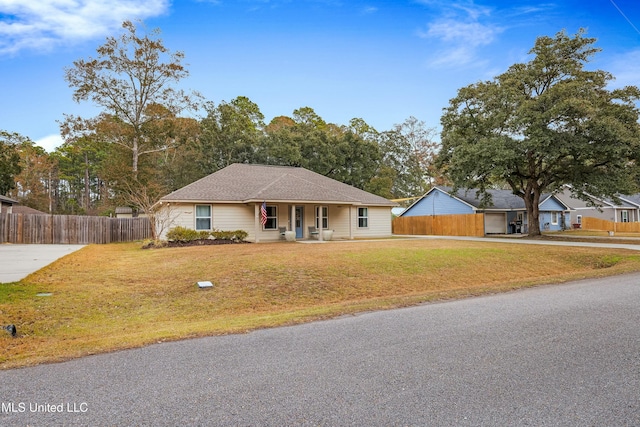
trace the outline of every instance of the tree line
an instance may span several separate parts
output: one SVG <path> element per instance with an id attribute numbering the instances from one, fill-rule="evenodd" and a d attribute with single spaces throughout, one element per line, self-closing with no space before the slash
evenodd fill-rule
<path id="1" fill-rule="evenodd" d="M 529 234 L 539 235 L 538 208 L 543 193 L 552 193 L 568 185 L 574 196 L 595 204 L 598 198 L 638 193 L 640 154 L 640 89 L 634 85 L 610 90 L 614 75 L 605 71 L 587 69 L 588 61 L 600 50 L 582 28 L 572 37 L 561 31 L 553 37 L 540 36 L 531 50 L 531 61 L 515 64 L 492 80 L 478 82 L 459 89 L 441 117 L 441 144 L 437 143 L 435 130 L 413 116 L 387 130 L 378 131 L 358 117 L 345 124 L 326 123 L 311 107 L 301 107 L 288 116 L 277 116 L 267 124 L 258 106 L 245 96 L 214 104 L 203 99 L 197 92 L 184 92 L 177 84 L 188 75 L 181 52 L 169 52 L 159 38 L 159 29 L 140 36 L 134 23 L 124 22 L 122 35 L 108 38 L 97 50 L 97 57 L 78 60 L 65 70 L 65 79 L 74 90 L 73 97 L 77 102 L 91 101 L 103 109 L 96 118 L 68 116 L 60 123 L 64 144 L 50 155 L 26 137 L 4 131 L 0 132 L 0 193 L 17 199 L 27 206 L 53 213 L 104 214 L 123 204 L 152 215 L 154 203 L 163 195 L 236 162 L 303 167 L 389 199 L 399 199 L 420 196 L 433 184 L 450 183 L 454 192 L 461 188 L 476 192 L 486 206 L 491 202 L 487 189 L 504 188 L 523 199 L 529 221 Z M 204 113 L 197 119 L 186 113 L 198 109 Z"/>
<path id="2" fill-rule="evenodd" d="M 234 163 L 253 163 L 302 167 L 387 198 L 404 198 L 422 194 L 434 179 L 432 165 L 437 146 L 434 141 L 435 131 L 413 116 L 387 130 L 379 131 L 357 117 L 344 124 L 328 123 L 309 106 L 298 108 L 289 116 L 277 116 L 267 123 L 258 105 L 244 96 L 215 104 L 194 92 L 188 93 L 178 88 L 180 82 L 189 75 L 180 52 L 169 52 L 159 38 L 159 29 L 140 36 L 136 24 L 126 21 L 121 35 L 107 38 L 106 43 L 98 48 L 96 57 L 78 60 L 64 72 L 76 102 L 91 101 L 103 109 L 97 117 L 64 116 L 60 128 L 64 143 L 50 154 L 36 145 L 28 137 L 0 130 L 0 192 L 38 210 L 59 214 L 111 214 L 116 206 L 130 206 L 139 211 L 148 211 L 161 196 Z"/>

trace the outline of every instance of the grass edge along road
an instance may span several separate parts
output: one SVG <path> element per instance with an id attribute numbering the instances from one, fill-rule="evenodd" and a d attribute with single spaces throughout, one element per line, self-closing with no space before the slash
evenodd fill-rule
<path id="1" fill-rule="evenodd" d="M 248 332 L 255 329 L 294 324 L 359 312 L 394 308 L 434 301 L 500 292 L 531 286 L 640 271 L 640 255 L 636 251 L 579 247 L 539 246 L 447 240 L 390 240 L 369 242 L 347 242 L 307 245 L 296 243 L 268 243 L 141 250 L 139 243 L 88 246 L 59 260 L 18 282 L 0 285 L 0 325 L 12 323 L 18 327 L 18 337 L 0 333 L 0 369 L 60 361 L 87 355 L 194 337 Z M 196 281 L 213 281 L 214 288 L 198 289 Z"/>

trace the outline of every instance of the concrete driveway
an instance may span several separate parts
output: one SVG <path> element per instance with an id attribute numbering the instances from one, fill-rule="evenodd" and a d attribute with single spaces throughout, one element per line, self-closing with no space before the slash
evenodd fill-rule
<path id="1" fill-rule="evenodd" d="M 64 245 L 42 244 L 0 244 L 0 283 L 6 283 L 18 281 L 24 278 L 30 274 L 48 265 L 58 259 L 66 255 L 76 251 L 85 246 L 83 245 Z"/>

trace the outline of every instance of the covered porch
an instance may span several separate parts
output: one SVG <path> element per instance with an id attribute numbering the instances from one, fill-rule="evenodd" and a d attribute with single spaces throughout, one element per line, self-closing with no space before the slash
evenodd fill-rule
<path id="1" fill-rule="evenodd" d="M 369 229 L 369 218 L 371 208 L 354 204 L 336 203 L 294 203 L 266 201 L 254 204 L 254 233 L 256 242 L 267 241 L 287 240 L 291 241 L 300 240 L 311 240 L 354 239 L 361 233 Z"/>

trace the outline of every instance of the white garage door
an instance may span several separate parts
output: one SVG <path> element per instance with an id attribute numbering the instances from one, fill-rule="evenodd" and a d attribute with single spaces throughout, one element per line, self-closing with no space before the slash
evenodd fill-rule
<path id="1" fill-rule="evenodd" d="M 485 213 L 485 234 L 506 234 L 506 213 Z"/>

